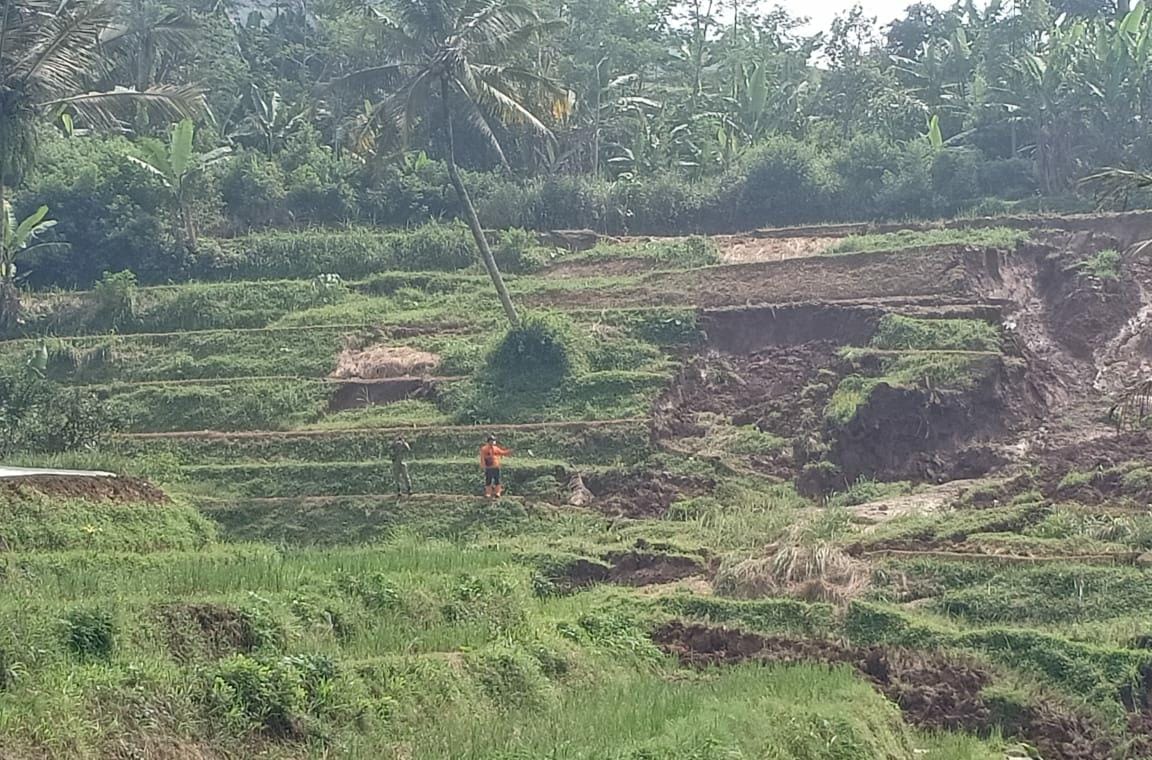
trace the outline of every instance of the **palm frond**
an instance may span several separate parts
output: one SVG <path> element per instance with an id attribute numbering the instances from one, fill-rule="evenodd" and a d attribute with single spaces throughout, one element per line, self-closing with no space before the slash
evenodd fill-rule
<path id="1" fill-rule="evenodd" d="M 401 79 L 406 68 L 416 68 L 418 64 L 402 61 L 389 61 L 378 65 L 357 70 L 332 80 L 322 85 L 321 89 L 331 90 L 336 89 L 363 92 L 388 89 L 395 86 Z"/>
<path id="2" fill-rule="evenodd" d="M 204 96 L 199 87 L 188 85 L 160 85 L 142 91 L 130 88 L 116 88 L 112 90 L 81 93 L 42 102 L 37 104 L 42 108 L 69 107 L 99 126 L 116 128 L 122 125 L 116 114 L 126 106 L 141 105 L 167 119 L 175 121 L 186 118 L 194 118 L 202 112 L 204 107 Z"/>
<path id="3" fill-rule="evenodd" d="M 504 122 L 528 126 L 542 136 L 552 137 L 551 130 L 521 102 L 499 82 L 480 76 L 473 76 L 470 81 L 469 93 L 478 105 Z"/>
<path id="4" fill-rule="evenodd" d="M 112 9 L 110 3 L 102 1 L 92 2 L 85 0 L 63 0 L 58 11 L 42 21 L 37 34 L 37 40 L 13 66 L 10 76 L 24 83 L 27 89 L 52 97 L 71 92 L 79 88 L 99 65 L 99 36 L 112 20 Z"/>
<path id="5" fill-rule="evenodd" d="M 511 172 L 511 167 L 501 144 L 491 123 L 475 101 L 471 98 L 461 89 L 462 95 L 461 101 L 465 110 L 465 116 L 470 126 L 487 141 L 497 156 L 503 169 L 507 172 Z M 456 88 L 461 88 L 460 83 L 454 83 Z"/>

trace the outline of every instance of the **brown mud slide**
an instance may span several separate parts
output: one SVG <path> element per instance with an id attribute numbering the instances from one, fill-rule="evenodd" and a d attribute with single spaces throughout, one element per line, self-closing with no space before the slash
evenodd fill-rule
<path id="1" fill-rule="evenodd" d="M 900 708 L 908 722 L 920 728 L 935 730 L 961 730 L 985 736 L 998 728 L 1035 746 L 1046 760 L 1102 760 L 1121 756 L 1124 743 L 1091 718 L 1066 709 L 1054 701 L 1038 706 L 1012 705 L 1011 715 L 999 715 L 1002 711 L 982 694 L 985 687 L 992 683 L 992 673 L 976 663 L 946 656 L 940 652 L 924 653 L 879 647 L 854 647 L 827 640 L 774 637 L 718 626 L 672 621 L 653 631 L 652 640 L 664 651 L 675 656 L 684 664 L 694 668 L 743 662 L 786 663 L 807 662 L 850 665 Z"/>

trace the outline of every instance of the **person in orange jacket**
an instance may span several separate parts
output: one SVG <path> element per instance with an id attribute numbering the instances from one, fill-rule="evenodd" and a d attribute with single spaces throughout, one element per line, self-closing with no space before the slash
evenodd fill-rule
<path id="1" fill-rule="evenodd" d="M 485 497 L 491 499 L 501 497 L 503 491 L 501 481 L 501 461 L 502 457 L 511 455 L 512 451 L 499 446 L 495 434 L 489 434 L 484 445 L 480 448 L 480 462 L 485 476 Z"/>

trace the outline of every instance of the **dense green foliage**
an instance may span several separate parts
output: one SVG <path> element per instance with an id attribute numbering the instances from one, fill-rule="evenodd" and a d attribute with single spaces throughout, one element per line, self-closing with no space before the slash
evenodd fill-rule
<path id="1" fill-rule="evenodd" d="M 1141 2 L 1119 18 L 1095 6 L 1070 13 L 1047 3 L 940 10 L 916 6 L 883 27 L 856 10 L 840 15 L 830 29 L 811 36 L 785 11 L 740 13 L 735 26 L 700 5 L 653 7 L 589 0 L 578 7 L 538 5 L 541 18 L 561 23 L 532 26 L 534 41 L 520 40 L 499 63 L 521 79 L 500 84 L 526 111 L 504 105 L 504 126 L 456 132 L 456 150 L 482 221 L 491 228 L 582 228 L 633 233 L 710 232 L 813 221 L 939 216 L 963 210 L 1060 209 L 1092 203 L 1078 179 L 1105 165 L 1147 169 L 1151 57 L 1146 41 L 1152 17 Z M 338 271 L 346 277 L 389 268 L 460 268 L 475 260 L 460 230 L 400 248 L 362 232 L 348 238 L 325 230 L 287 239 L 279 229 L 409 226 L 461 216 L 460 200 L 449 186 L 437 92 L 427 93 L 430 108 L 403 107 L 410 146 L 426 146 L 429 152 L 394 151 L 395 132 L 380 115 L 394 110 L 399 79 L 368 68 L 409 44 L 405 32 L 335 3 L 252 17 L 235 25 L 224 5 L 147 0 L 122 9 L 117 19 L 142 36 L 163 17 L 182 31 L 140 43 L 141 50 L 163 49 L 162 61 L 112 62 L 110 80 L 127 77 L 139 86 L 203 84 L 216 121 L 199 126 L 194 155 L 226 158 L 187 175 L 175 210 L 163 179 L 130 159 L 153 155 L 169 124 L 138 114 L 132 139 L 84 132 L 103 123 L 72 113 L 63 138 L 47 126 L 34 135 L 38 158 L 16 195 L 22 211 L 48 205 L 69 248 L 48 248 L 19 264 L 37 284 L 90 284 L 105 271 L 131 270 L 148 283 L 199 275 L 268 277 Z M 503 252 L 505 266 L 526 267 L 522 244 Z M 186 228 L 209 236 L 190 247 Z M 459 121 L 475 121 L 462 105 Z"/>

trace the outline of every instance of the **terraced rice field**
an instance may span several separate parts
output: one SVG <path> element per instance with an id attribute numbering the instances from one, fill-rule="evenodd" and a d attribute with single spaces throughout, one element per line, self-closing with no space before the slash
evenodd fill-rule
<path id="1" fill-rule="evenodd" d="M 479 274 L 379 273 L 320 303 L 304 281 L 198 284 L 142 290 L 134 319 L 111 334 L 89 318 L 91 294 L 47 294 L 33 302 L 24 332 L 0 343 L 0 366 L 17 367 L 43 345 L 51 378 L 93 389 L 125 427 L 102 450 L 35 464 L 86 467 L 122 472 L 115 486 L 59 477 L 0 482 L 0 757 L 795 758 L 1111 758 L 1152 756 L 1152 513 L 1152 442 L 1138 423 L 1119 430 L 1108 412 L 1152 361 L 1147 321 L 1152 264 L 1133 244 L 1152 237 L 1152 215 L 952 222 L 937 229 L 799 228 L 717 239 L 720 264 L 681 267 L 629 254 L 625 239 L 600 256 L 559 256 L 551 268 L 509 282 L 522 304 L 565 313 L 586 343 L 586 364 L 556 389 L 504 395 L 481 380 L 486 354 L 500 330 L 500 311 Z M 484 501 L 476 451 L 489 431 L 511 447 L 505 500 Z M 415 497 L 397 498 L 388 455 L 396 434 L 411 442 Z M 1123 252 L 1114 277 L 1092 272 L 1083 263 L 1105 249 Z"/>

